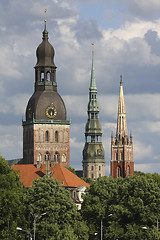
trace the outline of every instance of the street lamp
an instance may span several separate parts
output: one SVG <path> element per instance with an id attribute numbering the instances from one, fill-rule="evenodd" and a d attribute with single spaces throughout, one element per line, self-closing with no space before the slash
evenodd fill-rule
<path id="1" fill-rule="evenodd" d="M 158 217 L 157 220 L 157 229 L 159 232 L 159 226 Z M 150 228 L 145 226 L 143 227 L 141 228 L 145 230 L 150 229 Z"/>
<path id="2" fill-rule="evenodd" d="M 36 240 L 35 236 L 36 222 L 36 218 L 40 217 L 38 218 L 40 218 L 45 215 L 47 214 L 45 213 L 44 213 L 39 216 L 34 216 L 34 240 Z"/>
<path id="3" fill-rule="evenodd" d="M 101 240 L 103 240 L 103 219 L 101 217 Z M 109 214 L 108 217 L 110 217 L 114 214 Z"/>
<path id="4" fill-rule="evenodd" d="M 30 232 L 23 229 L 19 227 L 15 228 L 20 231 L 23 231 L 30 235 L 30 240 L 32 240 L 32 234 Z"/>

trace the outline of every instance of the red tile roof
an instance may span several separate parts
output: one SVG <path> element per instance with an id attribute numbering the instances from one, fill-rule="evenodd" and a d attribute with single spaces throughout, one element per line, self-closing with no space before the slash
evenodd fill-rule
<path id="1" fill-rule="evenodd" d="M 56 166 L 50 168 L 50 172 L 51 170 L 53 172 L 51 176 L 52 178 L 56 178 L 64 187 L 71 187 L 75 188 L 80 186 L 84 186 L 89 187 L 90 185 L 77 176 L 62 165 L 58 163 L 54 165 Z M 34 180 L 45 175 L 45 166 L 44 164 L 42 168 L 35 168 L 37 167 L 33 164 L 16 164 L 18 165 L 13 165 L 12 168 L 16 170 L 19 170 L 20 181 L 23 182 L 23 183 L 25 187 L 29 187 L 32 186 Z"/>

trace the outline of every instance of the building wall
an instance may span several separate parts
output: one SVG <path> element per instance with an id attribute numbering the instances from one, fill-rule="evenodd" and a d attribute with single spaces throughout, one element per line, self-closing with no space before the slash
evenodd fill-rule
<path id="1" fill-rule="evenodd" d="M 105 163 L 83 163 L 83 167 L 84 177 L 86 177 L 90 178 L 94 180 L 98 178 L 99 177 L 105 176 Z"/>
<path id="2" fill-rule="evenodd" d="M 117 145 L 113 143 L 111 145 L 111 173 L 110 173 L 113 178 L 115 178 L 119 177 L 118 171 L 118 167 L 120 170 L 119 174 L 120 172 L 121 177 L 124 177 L 128 175 L 134 175 L 134 170 L 133 153 L 133 144 L 121 145 Z"/>
<path id="3" fill-rule="evenodd" d="M 37 164 L 37 161 L 39 164 L 39 162 L 43 164 L 45 160 L 49 157 L 49 159 L 50 163 L 54 165 L 55 162 L 59 162 L 65 166 L 70 166 L 70 129 L 69 125 L 48 124 L 44 123 L 46 124 L 38 124 L 28 125 L 24 126 L 24 140 L 23 138 L 24 146 L 24 158 L 26 163 L 32 163 Z"/>

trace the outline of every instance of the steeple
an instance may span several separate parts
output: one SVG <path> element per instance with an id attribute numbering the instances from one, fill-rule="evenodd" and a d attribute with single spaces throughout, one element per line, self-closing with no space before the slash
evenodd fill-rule
<path id="1" fill-rule="evenodd" d="M 99 108 L 97 98 L 97 91 L 95 74 L 94 61 L 94 50 L 92 50 L 92 60 L 91 75 L 89 93 L 88 114 L 88 120 L 86 124 L 85 131 L 85 146 L 83 152 L 83 175 L 84 177 L 88 177 L 94 179 L 94 180 L 101 176 L 104 176 L 105 169 L 104 151 L 102 143 L 102 128 L 99 119 Z"/>
<path id="2" fill-rule="evenodd" d="M 94 49 L 92 49 L 92 61 L 91 74 L 90 89 L 90 91 L 96 91 L 97 93 L 96 80 L 95 75 L 94 60 Z"/>
<path id="3" fill-rule="evenodd" d="M 43 165 L 48 161 L 47 166 L 51 166 L 57 163 L 57 162 L 61 163 L 65 166 L 69 167 L 70 163 L 70 122 L 67 118 L 65 103 L 60 95 L 57 90 L 56 75 L 56 66 L 54 63 L 54 56 L 55 52 L 53 46 L 49 43 L 48 38 L 48 33 L 45 19 L 44 24 L 44 29 L 42 35 L 42 41 L 37 48 L 36 54 L 37 58 L 37 62 L 35 66 L 35 87 L 33 95 L 29 99 L 26 110 L 26 120 L 22 122 L 23 126 L 23 156 L 25 163 L 33 163 L 39 166 Z"/>
<path id="4" fill-rule="evenodd" d="M 55 51 L 52 45 L 49 43 L 48 38 L 48 33 L 46 25 L 46 20 L 44 20 L 44 30 L 42 34 L 42 40 L 41 44 L 37 47 L 36 54 L 37 58 L 37 62 L 35 66 L 35 91 L 40 91 L 46 89 L 57 91 L 56 74 L 56 68 L 57 68 L 54 62 L 54 59 Z"/>
<path id="5" fill-rule="evenodd" d="M 117 135 L 121 135 L 122 137 L 126 136 L 124 135 L 127 134 L 127 130 L 126 117 L 125 107 L 124 100 L 123 88 L 122 79 L 122 74 L 120 77 L 120 90 L 119 99 L 118 110 L 117 125 Z"/>
<path id="6" fill-rule="evenodd" d="M 120 177 L 124 177 L 128 175 L 133 175 L 134 173 L 133 151 L 133 147 L 132 134 L 130 135 L 130 139 L 128 138 L 127 131 L 126 116 L 124 100 L 122 77 L 121 75 L 120 78 L 120 90 L 118 106 L 117 126 L 116 135 L 115 139 L 114 140 L 113 133 L 112 131 L 111 138 L 111 176 L 115 178 Z"/>

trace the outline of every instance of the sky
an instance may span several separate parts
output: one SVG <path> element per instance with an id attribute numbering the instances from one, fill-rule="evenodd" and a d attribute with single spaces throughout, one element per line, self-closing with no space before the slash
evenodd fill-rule
<path id="1" fill-rule="evenodd" d="M 159 0 L 52 0 L 0 0 L 0 138 L 0 153 L 7 160 L 23 157 L 23 138 L 22 119 L 25 119 L 25 111 L 27 103 L 34 90 L 36 55 L 36 49 L 41 42 L 45 17 L 47 21 L 47 29 L 49 33 L 49 40 L 55 50 L 55 63 L 57 67 L 57 79 L 58 91 L 66 104 L 68 120 L 71 118 L 70 135 L 70 145 L 71 149 L 70 158 L 70 165 L 77 170 L 82 170 L 82 153 L 85 141 L 84 133 L 87 120 L 87 106 L 89 98 L 89 89 L 91 68 L 92 48 L 91 43 L 95 42 L 95 71 L 101 122 L 103 133 L 103 143 L 105 151 L 106 169 L 106 175 L 110 175 L 110 143 L 112 130 L 116 135 L 116 126 L 118 106 L 120 75 L 124 76 L 123 81 L 127 121 L 128 135 L 132 132 L 133 136 L 135 171 L 151 172 L 160 172 L 160 149 L 159 145 L 160 139 L 160 7 Z M 47 9 L 46 15 L 44 9 Z"/>

